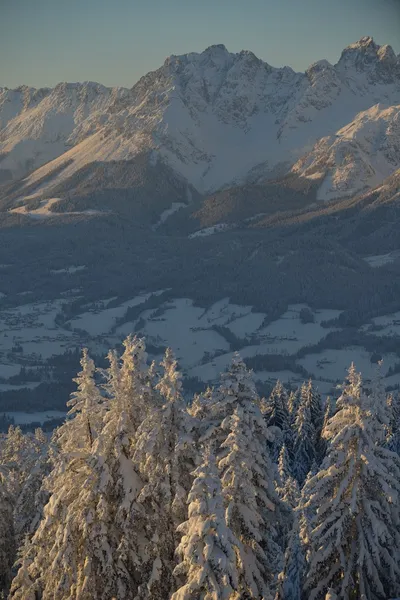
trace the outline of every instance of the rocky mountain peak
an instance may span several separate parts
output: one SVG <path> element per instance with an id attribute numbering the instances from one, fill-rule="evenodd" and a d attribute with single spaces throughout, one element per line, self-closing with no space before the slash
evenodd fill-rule
<path id="1" fill-rule="evenodd" d="M 43 167 L 31 179 L 40 178 L 53 169 L 60 169 L 60 181 L 84 166 L 93 162 L 130 161 L 139 153 L 155 150 L 166 164 L 200 190 L 214 190 L 233 182 L 244 181 L 251 171 L 261 165 L 263 172 L 277 172 L 290 167 L 321 138 L 332 135 L 355 119 L 356 115 L 382 100 L 387 106 L 400 104 L 400 62 L 390 46 L 379 46 L 367 35 L 345 49 L 337 65 L 319 59 L 303 73 L 295 73 L 290 67 L 274 68 L 247 50 L 231 54 L 223 44 L 211 45 L 203 51 L 168 57 L 160 67 L 144 76 L 129 90 L 118 88 L 111 89 L 92 82 L 58 84 L 54 89 L 43 92 L 43 102 L 37 90 L 20 92 L 9 102 L 9 92 L 0 92 L 0 152 L 3 156 L 2 167 L 8 178 L 19 178 L 34 167 Z M 71 160 L 69 170 L 60 167 L 67 160 Z"/>
<path id="2" fill-rule="evenodd" d="M 368 74 L 370 79 L 381 80 L 388 82 L 389 79 L 393 81 L 400 77 L 399 61 L 390 45 L 381 46 L 375 43 L 372 37 L 366 36 L 355 43 L 350 45 L 344 49 L 336 66 L 339 71 L 346 72 L 354 70 L 357 72 L 363 72 Z M 388 69 L 391 71 L 389 74 Z"/>

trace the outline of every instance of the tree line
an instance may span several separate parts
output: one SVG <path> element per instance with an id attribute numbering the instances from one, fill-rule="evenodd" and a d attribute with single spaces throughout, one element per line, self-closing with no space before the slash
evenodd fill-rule
<path id="1" fill-rule="evenodd" d="M 259 398 L 251 372 L 237 353 L 217 386 L 195 395 L 190 403 L 184 400 L 180 373 L 172 351 L 167 349 L 159 370 L 154 363 L 148 364 L 144 339 L 128 336 L 120 353 L 109 351 L 107 368 L 98 368 L 84 349 L 67 420 L 49 437 L 40 430 L 25 434 L 13 425 L 0 440 L 0 588 L 3 598 L 14 600 L 240 600 L 298 600 L 343 599 L 386 600 L 400 594 L 400 457 L 399 398 L 386 394 L 379 373 L 368 387 L 364 383 L 352 364 L 337 401 L 323 400 L 310 380 L 296 390 L 286 390 L 279 381 L 268 398 Z"/>

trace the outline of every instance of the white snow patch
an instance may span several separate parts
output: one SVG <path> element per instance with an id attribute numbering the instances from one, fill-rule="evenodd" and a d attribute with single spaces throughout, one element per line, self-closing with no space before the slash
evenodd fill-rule
<path id="1" fill-rule="evenodd" d="M 175 202 L 173 203 L 172 203 L 171 207 L 167 209 L 162 212 L 157 223 L 153 226 L 153 230 L 157 230 L 168 218 L 182 208 L 188 206 L 184 203 L 179 202 Z"/>
<path id="2" fill-rule="evenodd" d="M 400 258 L 400 251 L 398 250 L 396 251 L 381 255 L 376 255 L 368 256 L 364 257 L 365 262 L 366 262 L 373 268 L 378 268 L 383 266 L 394 262 Z"/>
<path id="3" fill-rule="evenodd" d="M 22 384 L 18 385 L 8 384 L 0 384 L 0 392 L 11 391 L 17 391 L 23 389 L 33 389 L 40 385 L 40 382 L 29 382 Z"/>
<path id="4" fill-rule="evenodd" d="M 389 336 L 400 336 L 400 311 L 392 314 L 377 317 L 372 319 L 372 331 L 373 335 L 385 337 Z M 368 324 L 360 328 L 363 331 L 369 331 L 371 328 L 371 324 Z M 377 326 L 381 328 L 380 330 L 374 330 L 373 325 Z"/>
<path id="5" fill-rule="evenodd" d="M 15 411 L 11 412 L 5 412 L 4 414 L 10 418 L 14 419 L 16 425 L 23 425 L 28 424 L 34 422 L 39 422 L 42 424 L 52 419 L 57 418 L 66 418 L 66 412 L 64 412 L 53 410 L 48 411 L 27 413 L 28 412 L 19 412 Z"/>
<path id="6" fill-rule="evenodd" d="M 0 377 L 6 378 L 7 380 L 10 376 L 11 377 L 20 373 L 21 367 L 20 365 L 10 364 L 0 364 Z"/>
<path id="7" fill-rule="evenodd" d="M 72 266 L 62 269 L 54 270 L 49 271 L 53 274 L 62 274 L 64 273 L 69 274 L 73 274 L 77 272 L 85 270 L 87 267 L 84 265 L 76 266 L 72 265 Z"/>
<path id="8" fill-rule="evenodd" d="M 225 223 L 221 223 L 210 227 L 199 230 L 189 235 L 189 239 L 192 239 L 198 237 L 205 237 L 221 232 L 225 231 L 234 227 L 234 225 L 230 225 Z"/>
<path id="9" fill-rule="evenodd" d="M 281 317 L 264 328 L 258 330 L 258 337 L 262 343 L 258 353 L 265 353 L 294 354 L 303 347 L 315 344 L 327 336 L 330 332 L 336 330 L 332 328 L 324 328 L 320 325 L 321 321 L 326 320 L 327 315 L 327 311 L 318 311 L 315 316 L 315 323 L 309 323 L 303 324 L 300 320 L 300 312 L 302 308 L 309 308 L 305 305 L 291 305 L 286 312 Z M 339 315 L 340 311 L 329 312 L 331 319 L 333 314 Z"/>
<path id="10" fill-rule="evenodd" d="M 265 313 L 256 313 L 250 312 L 249 314 L 242 316 L 226 325 L 237 337 L 241 338 L 245 338 L 256 333 L 261 326 L 263 322 L 265 317 Z"/>
<path id="11" fill-rule="evenodd" d="M 299 360 L 298 364 L 302 365 L 307 371 L 313 375 L 314 379 L 320 378 L 326 381 L 337 382 L 343 382 L 350 364 L 354 361 L 357 371 L 361 372 L 364 379 L 370 379 L 376 370 L 376 365 L 371 362 L 372 353 L 359 346 L 353 346 L 338 350 L 328 349 L 316 354 L 310 354 Z M 398 357 L 394 354 L 388 354 L 383 356 L 383 372 L 386 373 L 388 369 L 399 362 Z"/>
<path id="12" fill-rule="evenodd" d="M 184 298 L 175 300 L 166 306 L 164 312 L 161 316 L 152 316 L 157 312 L 154 310 L 146 312 L 139 316 L 146 321 L 142 331 L 150 343 L 157 345 L 171 345 L 183 367 L 190 367 L 199 363 L 206 353 L 213 353 L 217 351 L 229 351 L 229 345 L 224 338 L 214 331 L 202 327 L 201 320 L 204 314 L 204 309 L 193 306 L 193 300 Z"/>
<path id="13" fill-rule="evenodd" d="M 113 308 L 108 308 L 105 310 L 97 310 L 84 313 L 69 322 L 72 329 L 81 329 L 85 331 L 90 335 L 95 336 L 105 334 L 110 332 L 115 323 L 118 318 L 123 317 L 128 308 L 139 305 L 146 301 L 150 296 L 152 294 L 143 294 L 125 302 L 118 306 Z"/>

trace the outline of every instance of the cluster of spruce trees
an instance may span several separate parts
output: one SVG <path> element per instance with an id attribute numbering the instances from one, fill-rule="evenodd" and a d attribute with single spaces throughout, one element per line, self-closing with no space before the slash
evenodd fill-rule
<path id="1" fill-rule="evenodd" d="M 121 357 L 114 350 L 108 354 L 109 368 L 99 371 L 84 350 L 67 421 L 48 439 L 40 432 L 25 435 L 13 426 L 0 444 L 0 596 L 14 600 L 298 600 L 343 599 L 386 600 L 400 594 L 400 517 L 399 400 L 386 395 L 379 377 L 366 389 L 353 365 L 334 406 L 323 402 L 311 382 L 290 393 L 278 382 L 268 400 L 258 396 L 251 373 L 237 354 L 228 371 L 221 375 L 220 385 L 187 402 L 183 397 L 179 370 L 171 350 L 167 350 L 159 371 L 147 362 L 144 340 L 128 336 Z"/>

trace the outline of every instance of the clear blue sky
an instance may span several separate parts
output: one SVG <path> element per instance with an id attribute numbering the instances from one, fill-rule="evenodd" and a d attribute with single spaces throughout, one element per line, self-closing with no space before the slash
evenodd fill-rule
<path id="1" fill-rule="evenodd" d="M 303 70 L 314 61 L 323 58 L 336 63 L 343 47 L 365 35 L 372 35 L 378 44 L 392 44 L 396 53 L 400 53 L 400 0 L 0 0 L 0 86 L 14 87 L 22 83 L 34 86 L 52 86 L 61 81 L 98 81 L 107 85 L 122 85 L 131 87 L 140 76 L 159 67 L 168 55 L 202 50 L 211 44 L 224 43 L 231 52 L 247 49 L 274 66 L 290 65 L 296 70 Z"/>

